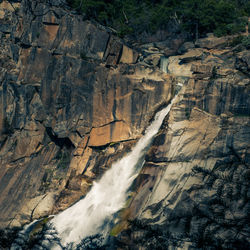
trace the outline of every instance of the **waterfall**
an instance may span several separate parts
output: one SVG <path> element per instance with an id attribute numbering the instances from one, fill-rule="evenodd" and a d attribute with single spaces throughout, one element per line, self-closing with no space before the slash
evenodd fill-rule
<path id="1" fill-rule="evenodd" d="M 157 113 L 153 122 L 147 129 L 144 136 L 139 140 L 131 152 L 121 159 L 114 163 L 110 169 L 106 171 L 106 172 L 99 181 L 94 183 L 91 189 L 84 199 L 81 200 L 69 208 L 54 217 L 51 222 L 54 227 L 57 231 L 62 243 L 64 246 L 70 243 L 78 244 L 83 238 L 100 233 L 103 234 L 107 233 L 109 229 L 109 223 L 112 221 L 114 214 L 124 207 L 127 197 L 127 192 L 138 173 L 143 163 L 146 152 L 154 137 L 157 133 L 165 117 L 169 112 L 172 105 L 176 97 L 175 97 L 168 106 Z"/>
<path id="2" fill-rule="evenodd" d="M 164 56 L 160 58 L 160 68 L 163 72 L 168 73 L 168 69 L 169 59 L 168 57 L 164 57 Z"/>
<path id="3" fill-rule="evenodd" d="M 128 191 L 135 178 L 136 178 L 144 162 L 145 155 L 160 127 L 165 117 L 169 112 L 178 95 L 176 95 L 168 106 L 156 113 L 154 120 L 148 128 L 146 129 L 145 134 L 136 144 L 132 151 L 112 165 L 110 169 L 106 171 L 99 181 L 93 183 L 93 185 L 91 189 L 85 197 L 64 211 L 55 216 L 50 221 L 48 225 L 49 229 L 45 232 L 43 240 L 39 243 L 47 249 L 59 250 L 70 245 L 70 249 L 74 249 L 81 240 L 89 236 L 100 234 L 105 238 L 109 233 L 111 224 L 114 220 L 116 213 L 123 208 L 128 197 Z M 11 250 L 19 250 L 24 241 L 25 237 L 27 237 L 26 232 L 29 233 L 37 222 L 33 222 L 22 230 L 19 236 L 12 245 Z"/>

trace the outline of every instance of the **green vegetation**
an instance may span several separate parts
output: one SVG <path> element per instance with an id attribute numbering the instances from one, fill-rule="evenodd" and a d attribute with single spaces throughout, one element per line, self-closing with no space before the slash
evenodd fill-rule
<path id="1" fill-rule="evenodd" d="M 247 24 L 247 18 L 250 13 L 250 1 L 246 0 L 151 0 L 67 0 L 70 6 L 80 12 L 83 13 L 86 19 L 94 19 L 102 24 L 116 29 L 118 33 L 121 37 L 125 35 L 136 35 L 145 31 L 151 33 L 155 33 L 158 29 L 165 28 L 170 20 L 180 24 L 181 28 L 189 32 L 192 36 L 197 38 L 209 32 L 213 32 L 218 36 L 229 34 L 233 34 L 244 31 Z"/>
<path id="2" fill-rule="evenodd" d="M 229 44 L 232 46 L 235 46 L 241 44 L 246 47 L 249 48 L 250 46 L 250 38 L 249 34 L 248 36 L 244 36 L 241 35 L 237 36 L 232 40 L 233 41 Z"/>
<path id="3" fill-rule="evenodd" d="M 246 36 L 242 38 L 242 42 L 243 46 L 247 47 L 249 50 L 250 46 L 250 36 L 248 36 L 250 35 Z"/>

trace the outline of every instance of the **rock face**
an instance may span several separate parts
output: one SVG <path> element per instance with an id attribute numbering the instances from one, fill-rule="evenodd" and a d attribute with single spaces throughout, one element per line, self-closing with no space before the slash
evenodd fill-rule
<path id="1" fill-rule="evenodd" d="M 87 21 L 82 21 L 82 17 L 69 11 L 63 1 L 0 1 L 0 129 L 1 133 L 0 162 L 0 227 L 18 226 L 31 220 L 65 208 L 86 194 L 94 178 L 98 177 L 114 160 L 129 149 L 140 136 L 155 110 L 161 105 L 167 104 L 171 98 L 174 90 L 173 77 L 165 74 L 156 69 L 137 64 L 138 52 L 130 48 L 104 28 Z"/>
<path id="2" fill-rule="evenodd" d="M 238 51 L 233 48 L 221 47 L 226 38 L 213 40 L 209 38 L 197 42 L 198 48 L 190 47 L 182 51 L 186 54 L 168 58 L 167 70 L 180 79 L 184 77 L 187 82 L 181 91 L 178 98 L 163 125 L 147 155 L 145 164 L 135 184 L 135 194 L 129 206 L 123 213 L 125 218 L 130 222 L 126 224 L 126 220 L 121 221 L 121 227 L 125 229 L 120 234 L 119 239 L 131 247 L 135 245 L 141 249 L 173 249 L 170 247 L 179 247 L 183 249 L 248 249 L 250 241 L 249 213 L 250 209 L 249 197 L 250 145 L 250 131 L 249 124 L 250 118 L 249 77 L 248 66 L 249 50 Z"/>
<path id="3" fill-rule="evenodd" d="M 83 21 L 82 17 L 70 11 L 63 0 L 22 1 L 0 1 L 0 189 L 0 228 L 20 226 L 36 218 L 53 214 L 68 207 L 87 193 L 93 182 L 116 160 L 128 152 L 142 134 L 156 110 L 167 104 L 175 94 L 177 82 L 185 84 L 147 154 L 145 163 L 133 186 L 128 208 L 121 211 L 120 223 L 112 230 L 125 249 L 236 249 L 249 249 L 250 235 L 249 217 L 250 205 L 249 177 L 250 169 L 249 145 L 250 137 L 249 118 L 250 114 L 249 79 L 250 52 L 241 46 L 230 47 L 233 37 L 216 38 L 211 36 L 183 44 L 185 36 L 160 42 L 149 39 L 147 44 L 133 48 L 116 37 L 103 27 L 88 21 Z"/>

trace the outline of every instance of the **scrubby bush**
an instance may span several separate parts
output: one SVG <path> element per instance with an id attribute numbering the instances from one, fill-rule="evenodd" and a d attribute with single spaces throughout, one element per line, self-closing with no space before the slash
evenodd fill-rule
<path id="1" fill-rule="evenodd" d="M 249 36 L 245 36 L 242 40 L 242 44 L 249 49 L 250 47 L 250 36 L 248 35 Z"/>

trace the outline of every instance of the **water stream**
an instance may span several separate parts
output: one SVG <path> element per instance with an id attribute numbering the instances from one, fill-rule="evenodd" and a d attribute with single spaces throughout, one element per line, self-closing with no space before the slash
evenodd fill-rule
<path id="1" fill-rule="evenodd" d="M 130 153 L 129 153 L 121 159 L 112 164 L 111 168 L 105 172 L 105 173 L 99 181 L 94 183 L 88 194 L 81 200 L 64 211 L 55 216 L 50 222 L 49 226 L 55 230 L 60 240 L 60 244 L 55 243 L 49 249 L 62 249 L 62 246 L 66 246 L 70 244 L 76 246 L 82 239 L 92 235 L 100 234 L 105 238 L 108 234 L 110 230 L 110 227 L 116 213 L 123 208 L 128 197 L 128 191 L 131 185 L 138 174 L 143 164 L 145 155 L 153 139 L 157 133 L 165 117 L 169 112 L 177 96 L 175 96 L 167 107 L 158 112 L 155 116 L 154 120 L 146 130 L 145 134 L 137 143 Z"/>
<path id="2" fill-rule="evenodd" d="M 109 224 L 112 220 L 115 213 L 124 207 L 127 197 L 127 192 L 138 173 L 143 163 L 146 150 L 151 143 L 153 138 L 157 133 L 165 117 L 168 113 L 175 99 L 165 108 L 157 113 L 153 122 L 147 129 L 144 136 L 139 140 L 131 152 L 115 163 L 112 166 L 102 177 L 99 182 L 95 182 L 92 188 L 85 198 L 81 200 L 71 207 L 59 214 L 51 221 L 58 233 L 63 246 L 71 242 L 78 243 L 85 237 L 99 233 L 106 234 L 109 230 Z"/>

